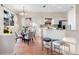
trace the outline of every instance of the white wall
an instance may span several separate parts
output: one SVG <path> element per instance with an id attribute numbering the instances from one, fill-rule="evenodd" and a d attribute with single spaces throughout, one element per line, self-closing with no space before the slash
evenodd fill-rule
<path id="1" fill-rule="evenodd" d="M 76 12 L 75 7 L 74 5 L 73 8 L 71 8 L 68 12 L 68 25 L 71 25 L 71 30 L 76 30 L 76 14 L 75 10 Z"/>
<path id="2" fill-rule="evenodd" d="M 33 22 L 37 24 L 38 28 L 37 35 L 38 33 L 40 37 L 40 27 L 39 29 L 40 24 L 44 24 L 45 17 L 46 18 L 51 18 L 55 20 L 54 22 L 57 24 L 58 24 L 58 21 L 61 20 L 67 20 L 67 14 L 63 12 L 61 12 L 55 13 L 57 12 L 53 13 L 48 12 L 46 13 L 41 12 L 35 13 L 37 12 L 34 12 L 30 13 L 26 13 L 26 17 L 31 17 Z M 22 27 L 24 24 L 24 16 L 20 15 L 18 15 L 18 19 L 19 31 L 21 31 Z"/>
<path id="3" fill-rule="evenodd" d="M 4 17 L 3 12 L 3 7 L 0 6 L 0 34 L 4 33 L 3 32 L 3 26 L 4 28 L 3 23 L 3 15 Z"/>
<path id="4" fill-rule="evenodd" d="M 73 36 L 75 36 L 77 40 L 76 39 L 77 42 L 76 47 L 77 45 L 76 50 L 77 48 L 76 53 L 79 54 L 79 5 L 78 4 L 74 6 L 76 6 L 76 34 Z"/>
<path id="5" fill-rule="evenodd" d="M 69 37 L 73 38 L 74 40 L 75 43 L 76 41 L 75 48 L 76 46 L 75 50 L 75 54 L 79 54 L 79 5 L 74 5 L 72 9 L 70 10 L 68 14 L 69 14 L 68 17 L 68 24 L 71 24 L 71 28 L 72 30 L 67 32 L 66 35 Z M 72 41 L 71 40 L 71 42 L 72 42 Z"/>
<path id="6" fill-rule="evenodd" d="M 79 30 L 79 5 L 73 5 L 73 8 L 70 9 L 68 13 L 68 24 L 71 25 L 71 30 Z"/>
<path id="7" fill-rule="evenodd" d="M 76 30 L 79 30 L 79 5 L 76 5 Z"/>
<path id="8" fill-rule="evenodd" d="M 39 27 L 39 25 L 44 23 L 45 18 L 51 18 L 55 20 L 67 20 L 67 16 L 66 13 L 59 12 L 61 13 L 27 13 L 26 17 L 31 17 L 33 22 L 37 23 L 38 25 Z M 24 24 L 24 21 L 21 15 L 20 18 Z"/>
<path id="9" fill-rule="evenodd" d="M 15 41 L 15 36 L 13 35 L 0 35 L 0 55 L 13 55 L 14 51 L 15 43 L 16 39 Z"/>
<path id="10" fill-rule="evenodd" d="M 31 17 L 33 22 L 37 24 L 38 28 L 38 31 L 36 32 L 40 33 L 40 29 L 39 28 L 40 24 L 44 24 L 45 17 L 46 18 L 50 18 L 54 19 L 54 21 L 57 25 L 58 23 L 58 21 L 61 20 L 67 20 L 67 14 L 63 12 L 57 12 L 59 13 L 54 12 L 56 13 L 46 12 L 48 13 L 38 12 L 39 13 L 33 12 L 35 13 L 31 12 L 33 13 L 26 13 L 26 17 Z M 19 24 L 18 22 L 19 26 L 19 30 L 21 30 L 24 23 L 24 16 L 19 15 L 18 18 L 18 20 Z"/>

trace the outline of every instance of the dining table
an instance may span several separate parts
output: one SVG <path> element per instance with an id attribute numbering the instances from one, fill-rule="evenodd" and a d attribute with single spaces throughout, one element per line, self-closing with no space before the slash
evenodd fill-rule
<path id="1" fill-rule="evenodd" d="M 27 41 L 28 45 L 31 40 L 33 43 L 33 31 L 29 30 L 31 29 L 25 28 L 25 30 L 21 32 L 22 38 L 22 40 L 26 43 Z M 26 29 L 27 29 L 27 30 L 26 31 Z"/>

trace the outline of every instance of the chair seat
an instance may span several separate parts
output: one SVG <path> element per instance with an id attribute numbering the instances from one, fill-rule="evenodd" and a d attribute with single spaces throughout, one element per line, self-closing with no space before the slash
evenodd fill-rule
<path id="1" fill-rule="evenodd" d="M 58 40 L 59 41 L 55 41 L 53 42 L 54 48 L 59 49 L 60 49 L 60 44 L 61 46 L 62 41 Z"/>
<path id="2" fill-rule="evenodd" d="M 28 36 L 24 36 L 25 39 L 29 39 Z"/>
<path id="3" fill-rule="evenodd" d="M 53 43 L 53 44 L 59 46 L 60 44 L 61 43 L 56 41 L 54 42 Z"/>
<path id="4" fill-rule="evenodd" d="M 43 41 L 49 42 L 53 39 L 50 38 L 44 38 Z"/>
<path id="5" fill-rule="evenodd" d="M 52 39 L 53 43 L 55 41 L 61 41 L 58 39 Z"/>

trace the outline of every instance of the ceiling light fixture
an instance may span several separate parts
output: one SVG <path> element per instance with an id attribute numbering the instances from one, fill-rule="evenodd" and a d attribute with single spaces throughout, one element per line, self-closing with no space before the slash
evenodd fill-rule
<path id="1" fill-rule="evenodd" d="M 25 13 L 24 6 L 22 7 L 23 9 L 24 10 L 20 13 L 18 14 L 24 16 L 25 18 Z"/>

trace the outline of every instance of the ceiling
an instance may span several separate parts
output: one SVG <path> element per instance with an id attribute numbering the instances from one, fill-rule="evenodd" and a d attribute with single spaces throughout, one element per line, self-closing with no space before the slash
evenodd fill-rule
<path id="1" fill-rule="evenodd" d="M 71 4 L 7 4 L 3 5 L 10 9 L 17 13 L 21 13 L 23 11 L 23 7 L 24 7 L 24 11 L 27 12 L 66 12 L 71 9 L 73 5 Z"/>

